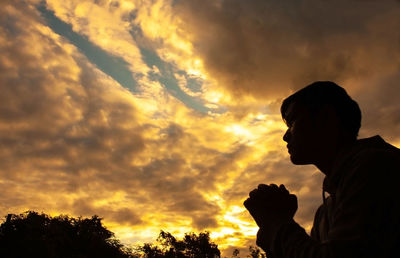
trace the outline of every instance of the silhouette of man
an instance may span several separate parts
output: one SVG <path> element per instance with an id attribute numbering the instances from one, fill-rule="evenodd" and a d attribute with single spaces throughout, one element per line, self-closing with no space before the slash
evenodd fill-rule
<path id="1" fill-rule="evenodd" d="M 346 92 L 343 88 L 332 82 L 316 82 L 298 91 L 283 101 L 281 108 L 282 117 L 289 128 L 282 138 L 286 142 L 291 161 L 296 165 L 314 164 L 325 176 L 323 184 L 323 203 L 316 212 L 310 237 L 293 219 L 297 206 L 297 197 L 288 192 L 283 185 L 278 186 L 274 184 L 267 185 L 262 184 L 252 191 L 244 204 L 259 227 L 257 235 L 257 243 L 267 254 L 268 258 L 344 258 L 371 257 L 378 258 L 400 257 L 400 183 L 399 179 L 400 169 L 400 150 L 384 141 L 380 136 L 357 140 L 357 137 L 361 122 L 361 113 L 358 105 Z"/>

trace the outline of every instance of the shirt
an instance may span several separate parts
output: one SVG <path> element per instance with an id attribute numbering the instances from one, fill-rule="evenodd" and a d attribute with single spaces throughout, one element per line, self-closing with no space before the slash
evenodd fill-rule
<path id="1" fill-rule="evenodd" d="M 357 140 L 355 144 L 338 155 L 335 161 L 331 174 L 324 179 L 323 188 L 324 197 L 323 203 L 317 211 L 314 220 L 311 236 L 307 235 L 304 229 L 292 220 L 287 223 L 280 228 L 271 247 L 262 247 L 266 252 L 268 257 L 279 258 L 385 258 L 400 257 L 400 150 L 384 141 L 379 135 L 365 139 Z"/>

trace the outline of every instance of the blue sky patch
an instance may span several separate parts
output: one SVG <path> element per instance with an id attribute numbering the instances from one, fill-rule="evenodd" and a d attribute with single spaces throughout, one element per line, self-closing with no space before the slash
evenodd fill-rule
<path id="1" fill-rule="evenodd" d="M 40 12 L 42 16 L 46 21 L 47 25 L 56 33 L 67 39 L 83 53 L 91 63 L 95 64 L 99 69 L 111 77 L 122 86 L 133 92 L 136 90 L 137 84 L 132 75 L 132 73 L 128 68 L 129 64 L 122 58 L 111 55 L 107 52 L 91 42 L 85 37 L 73 31 L 72 26 L 56 17 L 53 11 L 47 9 L 46 4 L 40 4 L 37 8 Z"/>
<path id="2" fill-rule="evenodd" d="M 72 44 L 78 48 L 87 58 L 92 63 L 98 67 L 103 72 L 111 77 L 122 86 L 128 89 L 133 93 L 138 92 L 138 85 L 134 78 L 132 73 L 129 69 L 129 63 L 120 57 L 112 55 L 100 47 L 89 41 L 87 37 L 73 31 L 71 25 L 63 21 L 56 16 L 53 11 L 47 9 L 46 3 L 41 3 L 37 8 L 40 12 L 46 23 L 54 32 L 67 39 Z M 172 95 L 189 107 L 205 113 L 212 110 L 204 106 L 204 100 L 189 95 L 180 88 L 178 81 L 174 74 L 177 70 L 173 65 L 161 59 L 154 50 L 138 45 L 144 62 L 152 69 L 154 65 L 158 68 L 161 74 L 149 73 L 150 79 L 160 82 L 168 91 Z M 187 83 L 186 87 L 193 92 L 201 92 L 202 82 L 195 78 L 191 77 L 184 71 L 180 70 L 179 74 L 184 75 L 186 79 Z M 135 36 L 143 37 L 140 28 L 132 28 L 131 35 L 135 40 Z"/>

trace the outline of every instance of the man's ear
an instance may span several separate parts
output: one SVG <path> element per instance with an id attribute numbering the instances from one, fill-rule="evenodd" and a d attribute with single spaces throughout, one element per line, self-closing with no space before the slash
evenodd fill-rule
<path id="1" fill-rule="evenodd" d="M 333 130 L 337 129 L 338 131 L 340 128 L 340 121 L 336 111 L 335 110 L 331 105 L 325 105 L 320 111 L 317 115 L 316 118 L 318 126 L 322 129 Z"/>

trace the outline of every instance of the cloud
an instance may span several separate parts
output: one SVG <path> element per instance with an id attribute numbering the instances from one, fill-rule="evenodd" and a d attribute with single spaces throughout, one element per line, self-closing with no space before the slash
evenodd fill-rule
<path id="1" fill-rule="evenodd" d="M 106 222 L 112 222 L 117 223 L 126 226 L 126 225 L 131 226 L 140 225 L 144 222 L 140 218 L 132 208 L 119 208 L 111 205 L 107 207 L 94 207 L 90 202 L 94 200 L 81 199 L 74 201 L 73 206 L 71 207 L 75 214 L 79 214 L 82 216 L 92 217 L 95 214 L 102 214 L 106 215 Z"/>
<path id="2" fill-rule="evenodd" d="M 399 91 L 400 90 L 399 83 L 400 73 L 395 71 L 392 75 L 374 82 L 380 87 L 369 87 L 366 85 L 365 89 L 361 90 L 357 95 L 360 104 L 363 111 L 361 136 L 369 136 L 379 134 L 393 144 L 400 144 L 400 139 L 397 132 L 399 131 L 400 127 L 400 105 L 398 101 Z"/>
<path id="3" fill-rule="evenodd" d="M 346 5 L 343 1 L 336 6 L 314 0 L 283 3 L 276 1 L 190 1 L 173 4 L 168 1 L 137 2 L 127 1 L 63 1 L 47 1 L 47 6 L 58 18 L 71 25 L 74 31 L 108 53 L 125 59 L 140 90 L 132 93 L 100 70 L 75 46 L 49 28 L 37 8 L 36 1 L 17 4 L 2 1 L 0 11 L 0 81 L 2 88 L 0 102 L 0 185 L 3 190 L 0 207 L 4 211 L 17 213 L 30 209 L 56 214 L 65 213 L 75 216 L 99 215 L 110 228 L 129 242 L 152 241 L 161 229 L 181 234 L 188 231 L 209 229 L 222 246 L 236 245 L 241 246 L 254 242 L 256 227 L 242 205 L 249 191 L 260 183 L 283 183 L 298 196 L 300 204 L 297 220 L 309 229 L 316 206 L 320 203 L 321 176 L 316 174 L 314 167 L 296 167 L 290 164 L 282 138 L 285 128 L 278 111 L 282 97 L 309 80 L 324 78 L 340 80 L 364 109 L 365 135 L 380 129 L 391 139 L 395 140 L 398 126 L 398 40 L 398 10 L 387 1 L 378 8 L 373 2 L 351 2 L 351 8 L 342 8 Z M 153 70 L 146 63 L 140 49 L 146 46 L 177 74 L 180 88 L 187 90 L 189 78 L 196 80 L 196 96 L 217 107 L 222 103 L 225 109 L 218 112 L 200 112 L 185 105 L 152 76 Z M 142 37 L 132 37 L 133 27 L 142 32 Z"/>
<path id="4" fill-rule="evenodd" d="M 38 210 L 53 214 L 65 213 L 75 216 L 89 216 L 96 214 L 104 218 L 104 222 L 119 231 L 126 226 L 133 232 L 152 230 L 154 238 L 160 229 L 166 227 L 185 230 L 218 228 L 220 223 L 215 216 L 225 213 L 217 202 L 208 199 L 209 194 L 218 194 L 218 185 L 223 185 L 224 175 L 238 169 L 234 161 L 246 155 L 246 147 L 236 145 L 237 137 L 224 131 L 224 123 L 234 123 L 231 115 L 211 116 L 189 109 L 172 97 L 155 82 L 143 79 L 148 89 L 141 94 L 134 95 L 98 69 L 74 46 L 47 27 L 35 6 L 29 5 L 18 7 L 7 5 L 0 18 L 9 22 L 2 22 L 0 48 L 5 54 L 1 57 L 0 64 L 2 91 L 0 107 L 0 139 L 1 151 L 0 182 L 4 189 L 1 206 L 3 211 L 18 213 L 28 209 Z M 137 232 L 133 241 L 147 239 Z"/>
<path id="5" fill-rule="evenodd" d="M 72 29 L 79 34 L 87 36 L 89 40 L 110 54 L 123 58 L 126 62 L 130 64 L 130 69 L 134 77 L 148 72 L 149 68 L 144 63 L 141 58 L 140 49 L 135 43 L 130 33 L 130 22 L 135 15 L 137 6 L 135 2 L 129 1 L 76 1 L 74 0 L 61 2 L 59 1 L 49 0 L 45 2 L 49 9 L 55 12 L 56 16 L 65 22 L 72 25 Z"/>
<path id="6" fill-rule="evenodd" d="M 393 1 L 337 1 L 333 3 L 319 0 L 297 1 L 239 1 L 235 0 L 223 1 L 205 1 L 192 0 L 188 1 L 180 1 L 175 5 L 175 9 L 181 19 L 180 27 L 188 33 L 194 47 L 193 51 L 201 57 L 208 72 L 214 78 L 226 89 L 236 96 L 249 95 L 263 99 L 267 99 L 287 95 L 290 89 L 297 89 L 317 80 L 333 80 L 341 83 L 351 79 L 367 80 L 370 74 L 389 69 L 395 69 L 399 53 L 399 36 L 398 19 L 400 11 L 399 5 Z M 388 59 L 387 53 L 396 56 Z M 375 67 L 378 62 L 382 67 Z"/>

